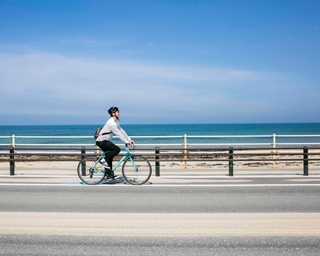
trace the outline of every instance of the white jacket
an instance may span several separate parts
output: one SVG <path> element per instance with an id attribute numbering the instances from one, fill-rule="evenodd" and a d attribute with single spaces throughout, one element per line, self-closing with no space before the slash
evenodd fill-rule
<path id="1" fill-rule="evenodd" d="M 114 121 L 113 118 L 110 118 L 106 123 L 102 129 L 99 134 L 99 137 L 95 140 L 98 141 L 102 141 L 106 140 L 110 141 L 113 137 L 115 135 L 119 137 L 124 143 L 128 143 L 131 139 L 126 133 L 120 126 L 118 122 L 119 121 Z M 103 135 L 104 133 L 108 133 L 104 135 Z"/>

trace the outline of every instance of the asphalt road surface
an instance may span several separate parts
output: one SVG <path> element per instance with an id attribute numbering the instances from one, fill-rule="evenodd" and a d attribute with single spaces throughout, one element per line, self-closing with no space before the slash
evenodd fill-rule
<path id="1" fill-rule="evenodd" d="M 315 255 L 319 255 L 320 243 L 320 217 L 319 182 L 315 178 L 315 182 L 305 181 L 296 185 L 288 180 L 289 187 L 281 182 L 270 183 L 258 182 L 259 186 L 246 185 L 243 181 L 242 186 L 208 186 L 204 184 L 197 186 L 184 186 L 180 184 L 170 186 L 152 185 L 139 186 L 111 185 L 90 186 L 30 184 L 1 184 L 0 189 L 0 255 L 185 255 Z"/>

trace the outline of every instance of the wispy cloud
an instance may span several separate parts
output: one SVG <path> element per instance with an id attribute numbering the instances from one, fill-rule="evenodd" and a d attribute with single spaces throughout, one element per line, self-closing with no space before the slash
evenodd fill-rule
<path id="1" fill-rule="evenodd" d="M 248 81 L 279 80 L 284 78 L 278 74 L 260 72 L 203 66 L 159 64 L 135 61 L 125 61 L 111 60 L 95 58 L 95 59 L 77 57 L 69 57 L 58 54 L 33 51 L 23 54 L 1 54 L 1 74 L 14 86 L 24 88 L 42 85 L 44 81 L 54 84 L 54 87 L 64 86 L 67 83 L 83 83 L 93 82 L 97 85 L 100 84 L 117 82 L 121 85 L 129 85 L 129 83 L 134 83 L 162 82 L 166 83 L 171 82 L 185 83 L 194 82 L 210 82 L 231 81 L 235 82 L 244 81 Z M 20 83 L 22 79 L 25 83 Z M 175 83 L 170 85 L 174 87 Z M 64 83 L 57 83 L 59 81 Z"/>
<path id="2" fill-rule="evenodd" d="M 234 104 L 244 110 L 251 112 L 252 106 L 243 104 L 243 100 L 256 101 L 255 104 L 265 104 L 255 100 L 255 96 L 250 96 L 253 88 L 266 83 L 277 83 L 287 78 L 281 74 L 204 66 L 181 65 L 152 63 L 130 60 L 113 60 L 97 58 L 72 57 L 54 53 L 35 51 L 30 51 L 19 54 L 0 53 L 0 78 L 1 106 L 0 113 L 12 113 L 70 115 L 101 115 L 100 111 L 105 110 L 108 105 L 122 105 L 132 118 L 141 116 L 142 109 L 145 118 L 156 116 L 164 118 L 170 113 L 177 118 L 184 116 L 184 120 L 206 110 L 211 118 L 220 114 L 211 112 L 222 107 L 226 113 L 230 110 L 230 97 Z M 248 90 L 245 98 L 242 93 L 239 99 L 233 95 L 244 89 Z"/>

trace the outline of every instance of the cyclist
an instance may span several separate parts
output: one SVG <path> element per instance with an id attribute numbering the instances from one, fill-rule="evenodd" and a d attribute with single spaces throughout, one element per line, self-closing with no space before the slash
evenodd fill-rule
<path id="1" fill-rule="evenodd" d="M 97 139 L 96 140 L 96 145 L 101 148 L 102 151 L 108 151 L 105 157 L 105 159 L 101 159 L 100 163 L 104 166 L 107 172 L 109 178 L 115 178 L 112 170 L 112 161 L 115 156 L 119 154 L 120 148 L 111 141 L 114 135 L 118 136 L 126 145 L 134 146 L 134 142 L 126 133 L 120 126 L 118 121 L 120 120 L 120 112 L 118 107 L 112 106 L 108 111 L 109 115 L 111 116 L 104 126 L 101 130 Z"/>

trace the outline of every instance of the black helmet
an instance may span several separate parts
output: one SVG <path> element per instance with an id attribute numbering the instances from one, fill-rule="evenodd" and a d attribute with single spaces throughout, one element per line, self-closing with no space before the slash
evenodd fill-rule
<path id="1" fill-rule="evenodd" d="M 111 117 L 113 112 L 114 114 L 115 112 L 119 111 L 118 107 L 112 106 L 108 111 L 108 112 L 110 115 Z"/>

